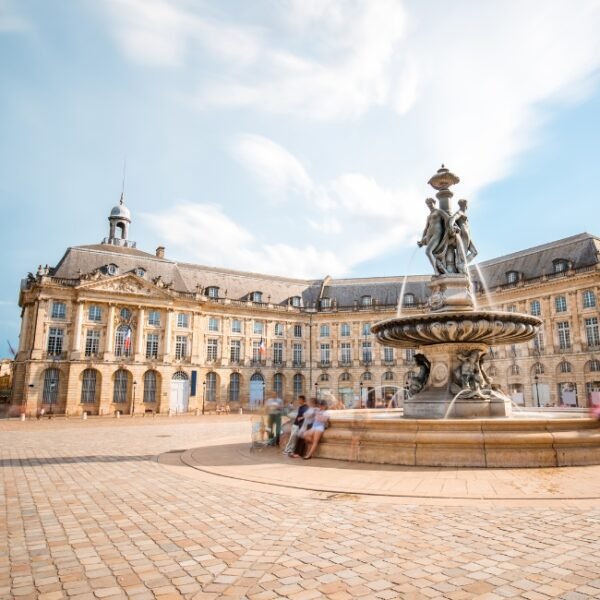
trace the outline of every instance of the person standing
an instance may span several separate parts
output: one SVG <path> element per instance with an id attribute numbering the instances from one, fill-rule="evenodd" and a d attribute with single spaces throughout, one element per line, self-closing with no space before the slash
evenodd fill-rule
<path id="1" fill-rule="evenodd" d="M 268 419 L 267 426 L 270 431 L 270 436 L 268 442 L 269 445 L 274 446 L 278 445 L 281 432 L 282 416 L 284 404 L 282 399 L 277 396 L 274 391 L 266 402 L 265 406 Z"/>
<path id="2" fill-rule="evenodd" d="M 283 452 L 286 454 L 292 454 L 294 451 L 298 437 L 298 434 L 303 424 L 305 412 L 309 409 L 306 403 L 306 399 L 304 395 L 298 395 L 298 410 L 292 425 L 290 437 L 286 446 Z"/>

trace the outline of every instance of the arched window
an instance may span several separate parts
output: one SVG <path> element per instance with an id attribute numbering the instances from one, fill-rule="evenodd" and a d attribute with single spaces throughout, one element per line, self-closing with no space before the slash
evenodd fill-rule
<path id="1" fill-rule="evenodd" d="M 570 363 L 566 361 L 562 361 L 559 365 L 559 372 L 562 373 L 568 373 L 572 372 L 572 367 Z"/>
<path id="2" fill-rule="evenodd" d="M 540 375 L 544 374 L 545 370 L 543 365 L 540 363 L 536 363 L 533 367 L 533 371 L 534 375 Z"/>
<path id="3" fill-rule="evenodd" d="M 44 378 L 42 400 L 43 404 L 56 404 L 58 399 L 59 379 L 59 370 L 56 368 L 48 368 L 44 374 Z"/>
<path id="4" fill-rule="evenodd" d="M 240 393 L 240 373 L 233 373 L 230 375 L 229 390 L 229 402 L 238 402 Z"/>
<path id="5" fill-rule="evenodd" d="M 273 378 L 273 389 L 277 396 L 281 396 L 283 393 L 283 375 L 280 373 L 276 373 Z"/>
<path id="6" fill-rule="evenodd" d="M 346 372 L 345 372 L 341 374 L 339 380 L 342 381 L 350 381 L 351 379 L 350 373 Z"/>
<path id="7" fill-rule="evenodd" d="M 96 400 L 97 371 L 94 369 L 87 369 L 83 371 L 82 377 L 82 381 L 81 404 L 94 404 Z"/>
<path id="8" fill-rule="evenodd" d="M 361 379 L 363 380 L 361 381 L 371 381 L 372 379 L 372 373 L 367 371 L 368 372 L 364 372 Z"/>
<path id="9" fill-rule="evenodd" d="M 329 375 L 325 373 L 323 373 L 319 375 L 318 381 L 322 382 L 326 382 L 329 381 Z"/>
<path id="10" fill-rule="evenodd" d="M 209 402 L 215 402 L 217 398 L 217 376 L 215 372 L 208 372 L 206 376 L 206 400 Z"/>
<path id="11" fill-rule="evenodd" d="M 592 308 L 596 306 L 596 296 L 592 290 L 585 290 L 582 295 L 583 308 Z"/>
<path id="12" fill-rule="evenodd" d="M 300 374 L 295 374 L 293 378 L 293 390 L 295 395 L 302 394 L 304 391 L 304 377 Z"/>
<path id="13" fill-rule="evenodd" d="M 591 359 L 586 365 L 586 371 L 593 372 L 600 372 L 600 360 L 596 359 Z"/>
<path id="14" fill-rule="evenodd" d="M 115 374 L 114 380 L 113 399 L 113 403 L 118 404 L 127 403 L 128 379 L 128 372 L 123 369 L 119 369 Z"/>
<path id="15" fill-rule="evenodd" d="M 512 376 L 516 376 L 520 374 L 520 369 L 518 365 L 516 364 L 512 364 L 510 368 L 510 373 Z"/>
<path id="16" fill-rule="evenodd" d="M 386 381 L 393 381 L 394 379 L 394 373 L 391 371 L 385 371 L 383 375 L 383 380 Z"/>
<path id="17" fill-rule="evenodd" d="M 413 306 L 415 303 L 415 298 L 414 294 L 410 293 L 406 293 L 405 295 L 404 293 L 403 304 L 405 306 Z"/>
<path id="18" fill-rule="evenodd" d="M 131 355 L 132 339 L 132 335 L 131 328 L 127 325 L 121 325 L 116 329 L 115 340 L 115 349 L 114 351 L 115 357 L 127 357 Z"/>
<path id="19" fill-rule="evenodd" d="M 189 379 L 187 374 L 183 371 L 178 371 L 172 375 L 172 380 L 187 380 Z"/>
<path id="20" fill-rule="evenodd" d="M 148 371 L 144 375 L 143 403 L 156 403 L 156 397 L 157 379 L 155 371 Z"/>

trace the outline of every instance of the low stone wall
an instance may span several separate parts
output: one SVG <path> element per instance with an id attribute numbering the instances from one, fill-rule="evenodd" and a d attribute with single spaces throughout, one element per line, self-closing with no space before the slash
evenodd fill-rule
<path id="1" fill-rule="evenodd" d="M 384 418 L 373 410 L 335 412 L 318 448 L 318 457 L 370 463 L 417 466 L 477 467 L 488 468 L 547 467 L 600 464 L 600 422 L 594 419 L 565 417 L 547 418 L 537 415 L 531 418 L 506 419 L 434 420 L 403 419 L 395 412 Z"/>

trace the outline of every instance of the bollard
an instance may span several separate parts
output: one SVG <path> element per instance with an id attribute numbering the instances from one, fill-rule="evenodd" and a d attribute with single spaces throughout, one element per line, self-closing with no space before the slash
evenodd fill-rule
<path id="1" fill-rule="evenodd" d="M 239 414 L 242 415 L 243 415 L 243 409 L 241 406 L 239 409 Z"/>
<path id="2" fill-rule="evenodd" d="M 196 408 L 195 411 L 195 416 L 199 416 L 200 414 L 200 409 Z"/>
<path id="3" fill-rule="evenodd" d="M 87 413 L 85 410 L 82 414 L 82 420 L 87 420 Z"/>
<path id="4" fill-rule="evenodd" d="M 118 420 L 120 418 L 121 414 L 119 410 L 116 410 L 115 412 L 115 416 Z"/>
<path id="5" fill-rule="evenodd" d="M 168 417 L 172 417 L 172 409 L 169 409 L 168 413 Z"/>
<path id="6" fill-rule="evenodd" d="M 23 423 L 26 419 L 26 417 L 25 413 L 21 413 L 20 418 L 20 419 Z"/>

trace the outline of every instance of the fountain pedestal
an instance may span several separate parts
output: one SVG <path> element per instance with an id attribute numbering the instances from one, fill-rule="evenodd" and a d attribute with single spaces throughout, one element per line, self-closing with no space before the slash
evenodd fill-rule
<path id="1" fill-rule="evenodd" d="M 404 402 L 404 414 L 405 418 L 422 419 L 459 418 L 482 418 L 511 416 L 511 402 L 504 396 L 493 393 L 481 366 L 481 358 L 488 350 L 488 345 L 477 343 L 444 343 L 423 347 L 419 349 L 427 358 L 430 364 L 427 382 L 417 395 L 410 395 Z M 462 383 L 467 380 L 471 381 L 473 389 L 462 389 Z"/>

